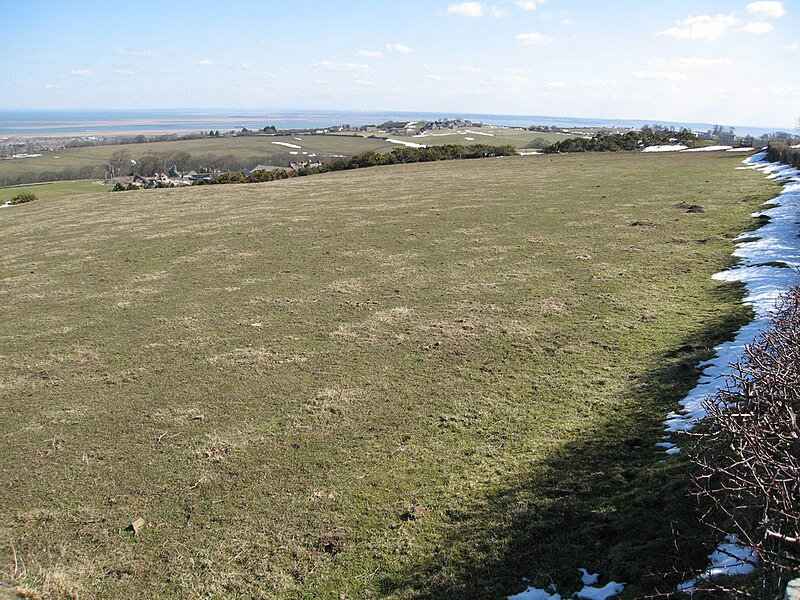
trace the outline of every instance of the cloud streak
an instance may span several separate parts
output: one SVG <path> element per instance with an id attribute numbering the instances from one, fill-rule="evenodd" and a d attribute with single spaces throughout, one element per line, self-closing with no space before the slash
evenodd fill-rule
<path id="1" fill-rule="evenodd" d="M 551 37 L 535 32 L 526 33 L 518 34 L 515 38 L 518 44 L 526 46 L 545 45 L 552 43 L 554 41 Z"/>
<path id="2" fill-rule="evenodd" d="M 370 69 L 369 65 L 345 62 L 320 61 L 312 66 L 335 72 L 352 72 L 365 73 L 369 71 Z"/>
<path id="3" fill-rule="evenodd" d="M 401 43 L 387 43 L 385 47 L 389 52 L 395 52 L 403 54 L 407 54 L 412 51 L 409 47 Z"/>
<path id="4" fill-rule="evenodd" d="M 457 15 L 465 17 L 481 17 L 488 15 L 495 17 L 501 17 L 507 15 L 507 10 L 503 8 L 495 6 L 488 6 L 480 2 L 461 2 L 449 4 L 446 10 L 447 14 L 452 15 Z M 528 1 L 533 3 L 533 0 Z"/>

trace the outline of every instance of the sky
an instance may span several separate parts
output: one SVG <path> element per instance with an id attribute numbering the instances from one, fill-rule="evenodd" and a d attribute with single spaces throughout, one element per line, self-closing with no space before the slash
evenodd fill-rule
<path id="1" fill-rule="evenodd" d="M 800 0 L 657 0 L 491 0 L 484 2 L 449 2 L 445 0 L 338 0 L 334 2 L 139 0 L 131 3 L 103 1 L 0 0 L 0 109 L 46 109 L 239 108 L 273 110 L 328 110 L 413 111 L 634 119 L 770 126 L 795 131 L 800 115 Z"/>

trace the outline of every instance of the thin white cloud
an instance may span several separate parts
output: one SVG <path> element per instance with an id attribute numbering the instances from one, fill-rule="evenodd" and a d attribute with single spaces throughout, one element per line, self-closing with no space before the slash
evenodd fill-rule
<path id="1" fill-rule="evenodd" d="M 643 79 L 667 81 L 673 82 L 686 80 L 687 76 L 683 73 L 671 71 L 661 71 L 653 69 L 643 69 L 645 70 L 640 70 L 633 73 L 633 77 L 637 79 Z"/>
<path id="2" fill-rule="evenodd" d="M 363 57 L 376 58 L 382 58 L 384 54 L 380 51 L 360 50 L 354 53 L 355 56 Z"/>
<path id="3" fill-rule="evenodd" d="M 113 73 L 121 75 L 131 76 L 135 75 L 135 72 L 131 70 L 121 69 L 115 69 Z"/>
<path id="4" fill-rule="evenodd" d="M 71 75 L 78 76 L 82 77 L 90 75 L 90 70 L 86 69 L 75 69 L 77 70 L 72 70 L 69 72 Z"/>
<path id="5" fill-rule="evenodd" d="M 746 9 L 747 13 L 761 19 L 770 18 L 779 18 L 786 15 L 786 11 L 784 7 L 783 2 L 767 0 L 762 0 L 747 4 Z"/>
<path id="6" fill-rule="evenodd" d="M 581 88 L 599 90 L 607 90 L 615 87 L 620 83 L 616 80 L 610 79 L 591 79 L 589 80 L 585 80 L 567 83 L 568 82 L 552 82 L 545 85 L 545 88 L 552 91 L 565 90 L 572 90 Z"/>
<path id="7" fill-rule="evenodd" d="M 546 45 L 554 42 L 553 38 L 544 35 L 540 33 L 531 32 L 517 35 L 516 38 L 517 42 L 521 45 Z"/>
<path id="8" fill-rule="evenodd" d="M 396 52 L 404 54 L 410 53 L 411 49 L 407 46 L 401 43 L 387 43 L 385 47 L 389 51 Z"/>
<path id="9" fill-rule="evenodd" d="M 205 66 L 209 66 L 214 64 L 212 60 L 207 59 L 203 59 L 196 62 L 197 65 Z"/>
<path id="10" fill-rule="evenodd" d="M 518 85 L 521 84 L 526 84 L 530 82 L 528 70 L 516 68 L 505 68 L 501 75 L 500 79 L 506 83 Z"/>
<path id="11" fill-rule="evenodd" d="M 485 11 L 485 7 L 479 2 L 461 2 L 459 3 L 453 3 L 447 6 L 447 14 L 461 15 L 467 17 L 480 17 L 484 15 Z"/>
<path id="12" fill-rule="evenodd" d="M 141 56 L 139 57 L 147 56 L 152 57 L 156 56 L 160 56 L 160 53 L 152 50 L 131 50 L 119 49 L 116 54 L 131 56 Z"/>
<path id="13" fill-rule="evenodd" d="M 674 82 L 687 80 L 692 71 L 719 71 L 733 68 L 738 65 L 734 60 L 728 57 L 724 58 L 705 58 L 683 57 L 676 57 L 672 58 L 653 58 L 649 60 L 647 68 L 632 72 L 634 79 L 648 79 Z"/>
<path id="14" fill-rule="evenodd" d="M 321 68 L 331 71 L 338 72 L 359 72 L 364 73 L 369 71 L 370 67 L 365 64 L 361 64 L 342 62 L 321 61 L 313 65 L 314 67 Z"/>
<path id="15" fill-rule="evenodd" d="M 547 0 L 517 0 L 516 5 L 520 8 L 524 10 L 535 10 L 539 5 L 544 4 Z"/>
<path id="16" fill-rule="evenodd" d="M 675 27 L 670 28 L 657 32 L 657 35 L 662 35 L 671 37 L 681 40 L 697 40 L 714 41 L 720 37 L 729 30 L 740 24 L 740 19 L 734 14 L 727 15 L 719 13 L 715 15 L 706 15 L 690 16 L 686 19 L 682 21 L 678 20 Z"/>
<path id="17" fill-rule="evenodd" d="M 479 67 L 469 65 L 458 67 L 458 71 L 462 72 L 471 73 L 482 73 L 483 69 Z"/>
<path id="18" fill-rule="evenodd" d="M 730 57 L 713 59 L 705 58 L 679 57 L 681 58 L 654 58 L 649 60 L 648 64 L 652 66 L 676 68 L 699 68 L 708 69 L 729 68 L 735 66 L 735 62 Z"/>
<path id="19" fill-rule="evenodd" d="M 447 14 L 464 16 L 465 17 L 481 17 L 487 14 L 498 18 L 507 15 L 507 9 L 496 6 L 488 6 L 480 2 L 461 2 L 459 3 L 453 3 L 449 4 L 446 10 Z"/>
<path id="20" fill-rule="evenodd" d="M 759 21 L 757 22 L 753 22 L 747 23 L 737 29 L 738 32 L 760 35 L 766 34 L 771 32 L 775 29 L 772 24 L 764 21 Z"/>

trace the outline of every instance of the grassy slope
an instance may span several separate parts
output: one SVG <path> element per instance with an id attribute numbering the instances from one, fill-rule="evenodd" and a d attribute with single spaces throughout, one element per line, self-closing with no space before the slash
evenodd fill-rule
<path id="1" fill-rule="evenodd" d="M 661 436 L 661 420 L 698 375 L 691 367 L 748 314 L 736 303 L 738 288 L 708 279 L 730 261 L 731 237 L 751 224 L 748 214 L 778 187 L 754 172 L 734 170 L 740 159 L 729 155 L 611 155 L 595 154 L 435 163 L 367 169 L 264 184 L 102 194 L 20 205 L 0 214 L 0 238 L 4 240 L 0 286 L 0 387 L 3 399 L 0 440 L 0 566 L 6 580 L 56 597 L 76 592 L 80 597 L 497 598 L 522 589 L 521 575 L 573 592 L 579 565 L 632 584 L 629 595 L 652 589 L 675 564 L 705 562 L 688 500 L 683 500 L 686 467 L 680 457 L 665 463 L 651 445 Z M 704 205 L 706 213 L 688 214 L 671 207 L 677 200 Z M 138 538 L 124 528 L 139 515 L 148 521 Z M 679 558 L 671 541 L 673 526 L 679 532 Z M 632 227 L 636 219 L 655 222 L 657 227 Z"/>
<path id="2" fill-rule="evenodd" d="M 17 186 L 5 188 L 0 188 L 0 204 L 5 202 L 22 193 L 32 193 L 36 195 L 38 199 L 52 200 L 63 198 L 70 196 L 90 193 L 108 191 L 110 187 L 104 187 L 97 182 L 82 180 L 53 183 L 34 184 L 25 186 Z"/>
<path id="3" fill-rule="evenodd" d="M 64 149 L 35 158 L 0 161 L 0 178 L 15 177 L 25 173 L 58 172 L 66 168 L 76 168 L 106 164 L 113 153 L 121 149 L 129 151 L 134 158 L 138 158 L 149 152 L 164 154 L 181 151 L 196 156 L 211 154 L 234 157 L 269 163 L 271 157 L 282 161 L 288 152 L 296 150 L 271 143 L 284 142 L 302 146 L 301 152 L 315 153 L 318 159 L 333 155 L 352 155 L 371 150 L 388 151 L 399 146 L 383 141 L 385 137 L 430 145 L 453 144 L 483 144 L 498 145 L 509 144 L 522 147 L 532 140 L 540 137 L 552 142 L 564 140 L 567 136 L 563 135 L 492 127 L 474 129 L 494 134 L 492 136 L 455 134 L 420 138 L 376 134 L 372 137 L 365 137 L 373 134 L 300 135 L 302 141 L 298 141 L 292 136 L 264 136 L 225 138 L 211 138 L 170 142 L 100 146 Z M 305 158 L 301 153 L 296 158 Z M 464 138 L 471 137 L 473 142 Z"/>

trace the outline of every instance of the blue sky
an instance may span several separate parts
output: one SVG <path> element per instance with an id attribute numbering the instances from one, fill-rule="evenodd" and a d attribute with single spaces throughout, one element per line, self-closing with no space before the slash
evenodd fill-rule
<path id="1" fill-rule="evenodd" d="M 423 111 L 627 118 L 796 127 L 800 111 L 800 1 L 667 0 L 656 2 L 620 0 L 498 0 L 482 2 L 452 2 L 435 0 L 304 2 L 195 1 L 77 2 L 34 0 L 0 0 L 0 108 L 232 108 Z"/>

